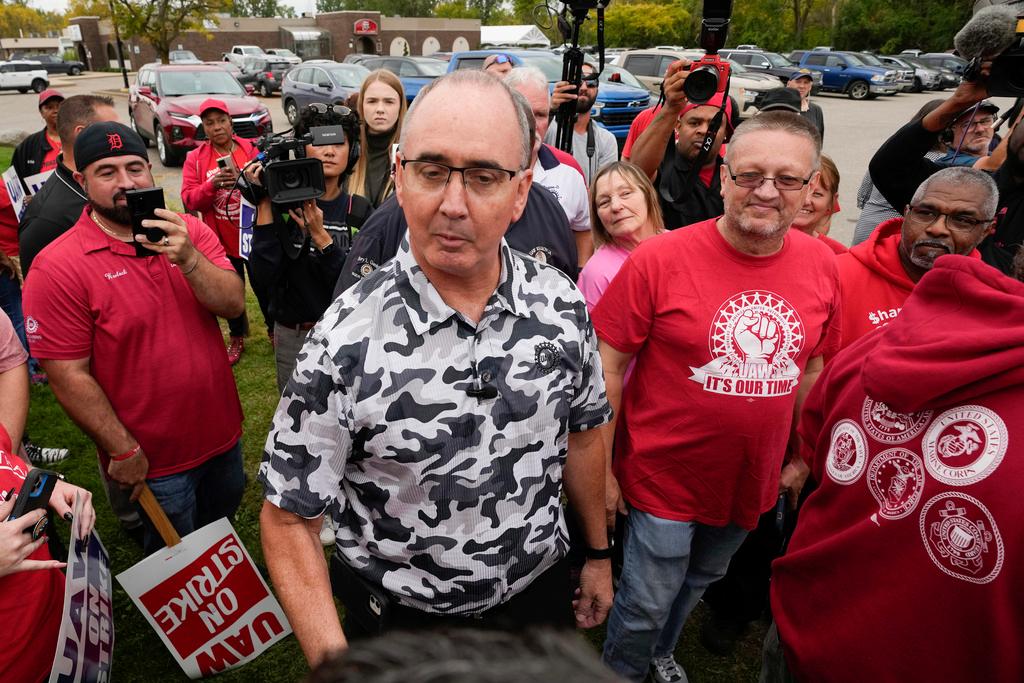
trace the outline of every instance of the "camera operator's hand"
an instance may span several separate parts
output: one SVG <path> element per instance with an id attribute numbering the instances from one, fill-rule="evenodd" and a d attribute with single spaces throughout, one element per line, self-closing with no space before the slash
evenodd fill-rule
<path id="1" fill-rule="evenodd" d="M 571 83 L 564 81 L 560 81 L 555 84 L 550 100 L 550 107 L 553 112 L 557 110 L 563 103 L 577 100 L 578 95 L 576 89 Z"/>
<path id="2" fill-rule="evenodd" d="M 323 219 L 323 212 L 314 200 L 306 200 L 302 205 L 299 211 L 293 209 L 289 211 L 291 217 L 304 233 L 310 233 L 312 244 L 320 251 L 333 241 L 330 236 L 324 228 Z"/>
<path id="3" fill-rule="evenodd" d="M 160 228 L 167 234 L 164 238 L 156 242 L 152 242 L 144 235 L 137 235 L 135 239 L 153 251 L 165 255 L 172 263 L 185 270 L 189 270 L 200 255 L 191 242 L 186 224 L 183 218 L 176 213 L 166 209 L 156 209 L 155 214 L 160 218 L 141 221 L 144 228 Z"/>
<path id="4" fill-rule="evenodd" d="M 690 60 L 682 59 L 669 65 L 666 71 L 666 76 L 662 85 L 665 95 L 664 108 L 679 113 L 688 101 L 683 90 L 684 83 L 689 74 L 689 70 L 692 63 Z"/>
<path id="5" fill-rule="evenodd" d="M 122 488 L 131 488 L 130 500 L 136 501 L 141 492 L 148 473 L 148 459 L 140 446 L 136 454 L 124 460 L 118 461 L 111 460 L 108 465 L 108 474 L 112 480 L 118 482 Z"/>
<path id="6" fill-rule="evenodd" d="M 262 187 L 263 170 L 264 170 L 262 162 L 255 162 L 246 168 L 243 175 L 249 184 Z"/>

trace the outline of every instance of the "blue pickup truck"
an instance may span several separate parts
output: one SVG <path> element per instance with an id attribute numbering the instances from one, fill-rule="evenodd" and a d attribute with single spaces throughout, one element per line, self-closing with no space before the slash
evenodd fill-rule
<path id="1" fill-rule="evenodd" d="M 897 71 L 869 65 L 855 53 L 826 50 L 814 50 L 803 53 L 798 67 L 820 72 L 822 76 L 821 91 L 844 93 L 854 100 L 870 99 L 880 95 L 896 94 L 901 86 L 897 79 Z"/>
<path id="2" fill-rule="evenodd" d="M 606 66 L 606 72 L 602 74 L 598 95 L 591 113 L 592 120 L 612 132 L 621 147 L 633 121 L 639 113 L 650 106 L 650 93 L 638 83 L 634 85 L 628 85 L 624 81 L 632 78 L 628 73 L 615 75 L 615 67 Z M 538 50 L 507 50 L 487 49 L 452 53 L 448 67 L 449 72 L 461 69 L 480 69 L 489 54 L 506 54 L 515 66 L 529 66 L 539 68 L 545 75 L 553 91 L 554 84 L 562 78 L 562 59 L 549 52 Z"/>

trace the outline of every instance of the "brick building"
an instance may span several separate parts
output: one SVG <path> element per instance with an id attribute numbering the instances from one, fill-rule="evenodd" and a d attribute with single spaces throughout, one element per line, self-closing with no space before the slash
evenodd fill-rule
<path id="1" fill-rule="evenodd" d="M 233 45 L 242 44 L 287 48 L 305 59 L 319 58 L 341 60 L 352 52 L 388 55 L 428 55 L 441 51 L 448 52 L 478 48 L 480 43 L 480 21 L 473 19 L 453 19 L 386 17 L 375 11 L 342 11 L 295 18 L 266 18 L 218 16 L 207 25 L 206 32 L 188 31 L 179 36 L 171 48 L 190 50 L 205 62 L 219 60 Z M 116 44 L 112 22 L 94 17 L 74 17 L 68 21 L 82 37 L 75 43 L 80 59 L 92 70 L 117 67 Z M 142 40 L 123 38 L 126 63 L 133 69 L 158 59 L 155 50 Z"/>

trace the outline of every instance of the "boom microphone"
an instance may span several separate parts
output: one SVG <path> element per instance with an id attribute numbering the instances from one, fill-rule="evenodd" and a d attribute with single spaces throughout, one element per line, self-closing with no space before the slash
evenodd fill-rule
<path id="1" fill-rule="evenodd" d="M 954 45 L 958 54 L 968 60 L 991 58 L 1003 52 L 1013 44 L 1016 36 L 1017 12 L 1006 5 L 995 5 L 979 10 L 965 26 L 954 36 Z"/>

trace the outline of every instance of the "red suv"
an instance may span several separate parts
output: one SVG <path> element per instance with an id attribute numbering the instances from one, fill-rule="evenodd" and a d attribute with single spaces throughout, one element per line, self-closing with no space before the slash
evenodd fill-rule
<path id="1" fill-rule="evenodd" d="M 272 132 L 271 113 L 251 93 L 251 87 L 245 88 L 228 72 L 216 66 L 198 65 L 170 65 L 154 64 L 141 67 L 129 95 L 129 121 L 132 128 L 141 135 L 146 144 L 155 141 L 161 162 L 166 166 L 176 166 L 181 164 L 186 153 L 205 138 L 197 108 L 206 99 L 213 96 L 223 101 L 229 108 L 235 134 L 245 138 L 255 138 Z"/>

